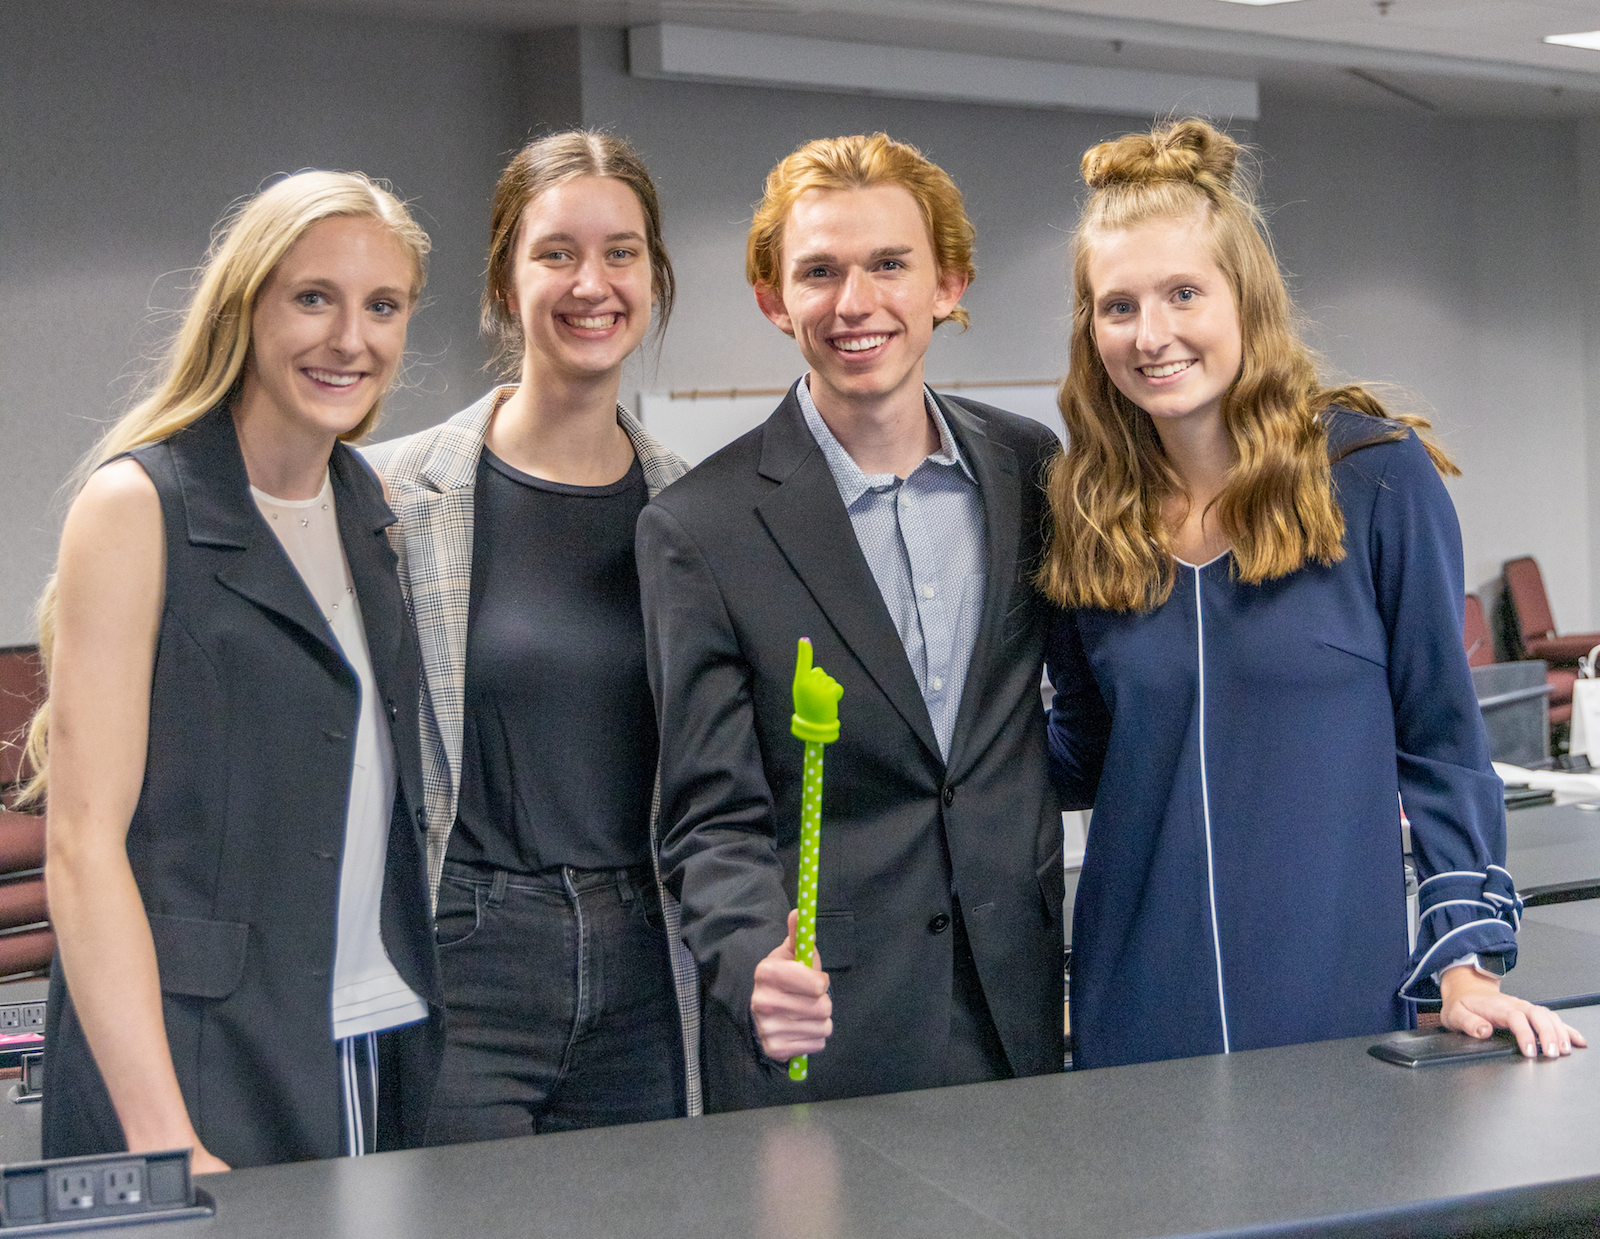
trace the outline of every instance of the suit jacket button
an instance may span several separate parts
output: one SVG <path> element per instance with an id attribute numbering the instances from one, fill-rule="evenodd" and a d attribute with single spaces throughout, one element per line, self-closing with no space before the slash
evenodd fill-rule
<path id="1" fill-rule="evenodd" d="M 426 824 L 426 814 L 424 808 L 420 807 L 415 810 L 415 819 L 419 827 L 425 828 Z"/>
<path id="2" fill-rule="evenodd" d="M 952 787 L 947 786 L 943 789 L 942 796 L 943 803 L 947 808 L 953 804 L 954 796 L 954 791 Z"/>
<path id="3" fill-rule="evenodd" d="M 949 926 L 951 919 L 949 915 L 941 912 L 932 917 L 928 923 L 928 930 L 934 934 L 943 933 Z"/>
<path id="4" fill-rule="evenodd" d="M 391 721 L 396 720 L 398 715 L 398 710 L 394 701 L 390 698 L 387 702 L 387 708 Z"/>

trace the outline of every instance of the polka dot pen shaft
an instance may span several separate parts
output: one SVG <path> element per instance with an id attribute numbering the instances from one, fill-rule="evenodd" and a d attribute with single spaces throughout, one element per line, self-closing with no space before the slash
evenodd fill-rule
<path id="1" fill-rule="evenodd" d="M 794 713 L 791 723 L 792 734 L 805 742 L 801 811 L 801 832 L 797 892 L 798 912 L 795 949 L 796 960 L 810 965 L 814 954 L 820 855 L 824 746 L 839 739 L 838 703 L 843 694 L 842 686 L 819 667 L 812 666 L 813 651 L 810 640 L 802 637 L 798 642 L 797 661 L 793 687 Z M 789 1077 L 799 1082 L 807 1079 L 808 1055 L 798 1055 L 789 1061 Z"/>

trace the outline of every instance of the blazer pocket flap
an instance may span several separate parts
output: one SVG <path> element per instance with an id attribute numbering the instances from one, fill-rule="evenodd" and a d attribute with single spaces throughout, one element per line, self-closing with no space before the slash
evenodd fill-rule
<path id="1" fill-rule="evenodd" d="M 242 978 L 245 964 L 249 929 L 248 924 L 152 914 L 149 919 L 158 961 L 162 993 L 210 999 L 224 999 L 237 988 Z"/>
<path id="2" fill-rule="evenodd" d="M 840 971 L 853 967 L 855 952 L 855 921 L 853 912 L 819 912 L 816 919 L 816 948 L 821 960 L 822 970 L 829 972 Z"/>

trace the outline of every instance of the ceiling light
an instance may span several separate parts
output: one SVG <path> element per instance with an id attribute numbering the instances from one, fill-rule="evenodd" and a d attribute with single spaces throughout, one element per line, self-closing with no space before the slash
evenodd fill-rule
<path id="1" fill-rule="evenodd" d="M 1600 31 L 1545 36 L 1544 43 L 1595 50 L 1600 50 Z"/>
<path id="2" fill-rule="evenodd" d="M 1297 2 L 1299 0 L 1224 0 L 1224 2 L 1252 5 L 1253 6 L 1263 6 Z"/>

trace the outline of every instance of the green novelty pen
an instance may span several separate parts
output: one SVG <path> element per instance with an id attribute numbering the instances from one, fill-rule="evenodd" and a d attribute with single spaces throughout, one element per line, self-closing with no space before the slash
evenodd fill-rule
<path id="1" fill-rule="evenodd" d="M 824 746 L 839 739 L 838 703 L 843 693 L 842 686 L 819 667 L 812 666 L 813 650 L 809 638 L 799 639 L 793 689 L 794 711 L 790 731 L 805 743 L 801 812 L 801 830 L 797 892 L 798 908 L 795 959 L 810 966 L 814 953 L 820 849 Z M 807 1079 L 808 1055 L 797 1055 L 789 1061 L 789 1078 L 797 1082 Z"/>

